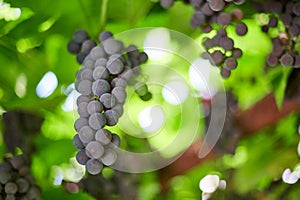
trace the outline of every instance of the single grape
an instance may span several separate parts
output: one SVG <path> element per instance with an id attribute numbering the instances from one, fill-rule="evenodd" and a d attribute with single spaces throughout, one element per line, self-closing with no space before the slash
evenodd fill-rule
<path id="1" fill-rule="evenodd" d="M 232 19 L 231 15 L 228 13 L 224 12 L 219 15 L 217 21 L 218 19 L 218 23 L 224 26 L 229 25 L 231 23 Z"/>
<path id="2" fill-rule="evenodd" d="M 106 79 L 106 81 L 109 77 L 109 73 L 106 67 L 103 66 L 99 66 L 95 68 L 92 75 L 94 80 L 101 79 Z"/>
<path id="3" fill-rule="evenodd" d="M 149 91 L 148 93 L 142 96 L 139 97 L 144 101 L 149 101 L 152 97 L 152 95 Z"/>
<path id="4" fill-rule="evenodd" d="M 282 55 L 280 59 L 280 61 L 283 66 L 292 66 L 294 62 L 294 59 L 292 55 L 288 53 L 286 53 Z"/>
<path id="5" fill-rule="evenodd" d="M 106 119 L 104 115 L 100 113 L 96 113 L 92 114 L 89 118 L 89 126 L 95 130 L 97 130 L 103 128 L 106 123 Z"/>
<path id="6" fill-rule="evenodd" d="M 244 36 L 248 31 L 247 25 L 245 23 L 241 22 L 237 24 L 236 27 L 236 33 L 240 36 Z"/>
<path id="7" fill-rule="evenodd" d="M 18 171 L 19 175 L 25 177 L 30 174 L 30 168 L 29 167 L 25 165 L 26 166 L 22 166 Z"/>
<path id="8" fill-rule="evenodd" d="M 190 0 L 190 4 L 195 8 L 200 8 L 200 7 L 203 2 L 203 0 Z"/>
<path id="9" fill-rule="evenodd" d="M 6 184 L 11 178 L 11 172 L 8 170 L 2 170 L 1 168 L 0 175 L 0 184 Z"/>
<path id="10" fill-rule="evenodd" d="M 87 56 L 84 61 L 83 64 L 84 67 L 92 70 L 95 68 L 95 61 L 94 60 L 89 57 L 91 56 Z"/>
<path id="11" fill-rule="evenodd" d="M 286 13 L 282 13 L 281 15 L 280 13 L 280 17 L 282 21 L 284 24 L 284 25 L 289 26 L 291 24 L 292 20 L 292 16 L 291 15 Z"/>
<path id="12" fill-rule="evenodd" d="M 107 148 L 105 152 L 101 158 L 102 163 L 107 166 L 110 166 L 114 164 L 117 160 L 117 154 L 113 149 L 109 148 Z"/>
<path id="13" fill-rule="evenodd" d="M 96 133 L 95 137 L 96 141 L 100 142 L 101 144 L 106 145 L 110 143 L 112 139 L 112 135 L 110 131 L 106 129 L 99 129 Z"/>
<path id="14" fill-rule="evenodd" d="M 294 68 L 300 68 L 300 56 L 298 55 L 294 55 L 294 61 L 295 59 L 294 64 Z"/>
<path id="15" fill-rule="evenodd" d="M 105 58 L 101 58 L 97 59 L 95 63 L 95 67 L 96 67 L 100 66 L 105 67 L 107 63 L 107 59 Z"/>
<path id="16" fill-rule="evenodd" d="M 117 87 L 121 87 L 125 88 L 127 85 L 127 83 L 125 79 L 118 77 L 114 78 L 111 82 L 111 86 L 112 88 Z"/>
<path id="17" fill-rule="evenodd" d="M 223 53 L 219 50 L 214 51 L 211 55 L 211 59 L 212 63 L 213 64 L 217 66 L 220 66 L 223 62 L 224 57 Z"/>
<path id="18" fill-rule="evenodd" d="M 221 37 L 223 38 L 220 38 L 219 42 L 219 46 L 220 46 L 226 50 L 232 50 L 234 45 L 234 41 L 230 38 L 226 37 Z"/>
<path id="19" fill-rule="evenodd" d="M 231 15 L 233 20 L 237 21 L 241 21 L 243 18 L 243 11 L 242 10 L 238 8 L 235 8 L 231 10 Z"/>
<path id="20" fill-rule="evenodd" d="M 225 2 L 222 0 L 208 0 L 210 8 L 214 11 L 218 12 L 219 11 L 223 10 L 225 6 Z"/>
<path id="21" fill-rule="evenodd" d="M 231 57 L 227 58 L 226 58 L 224 63 L 224 67 L 229 70 L 232 70 L 236 68 L 237 66 L 237 62 L 235 58 Z"/>
<path id="22" fill-rule="evenodd" d="M 30 184 L 26 179 L 22 178 L 18 178 L 16 181 L 17 186 L 18 188 L 18 192 L 21 193 L 26 193 L 28 190 L 30 186 Z"/>
<path id="23" fill-rule="evenodd" d="M 105 41 L 105 40 L 113 37 L 113 34 L 111 32 L 107 31 L 102 31 L 99 36 L 99 41 L 101 42 Z"/>
<path id="24" fill-rule="evenodd" d="M 75 54 L 79 53 L 81 49 L 81 45 L 77 43 L 73 40 L 72 40 L 70 41 L 69 41 L 67 45 L 67 49 L 70 53 Z"/>
<path id="25" fill-rule="evenodd" d="M 77 91 L 83 95 L 87 95 L 85 96 L 91 95 L 92 91 L 92 82 L 89 80 L 83 80 L 79 82 L 77 90 L 79 90 Z"/>
<path id="26" fill-rule="evenodd" d="M 93 140 L 95 136 L 95 131 L 89 126 L 85 126 L 81 128 L 78 133 L 81 141 L 84 143 L 87 143 Z"/>
<path id="27" fill-rule="evenodd" d="M 78 134 L 75 134 L 72 141 L 73 141 L 73 145 L 77 148 L 79 149 L 83 149 L 85 147 L 80 138 Z"/>
<path id="28" fill-rule="evenodd" d="M 108 39 L 102 42 L 103 46 L 103 47 L 106 53 L 110 55 L 117 54 L 122 54 L 123 49 L 124 47 L 122 42 L 114 39 Z"/>
<path id="29" fill-rule="evenodd" d="M 105 108 L 109 108 L 113 107 L 116 103 L 116 99 L 115 96 L 110 93 L 105 93 L 101 95 L 100 98 L 100 102 L 102 103 Z"/>
<path id="30" fill-rule="evenodd" d="M 272 53 L 268 55 L 267 60 L 267 64 L 270 66 L 276 66 L 278 63 L 278 57 Z"/>
<path id="31" fill-rule="evenodd" d="M 82 44 L 82 52 L 87 53 L 87 54 L 90 53 L 90 52 L 93 48 L 97 46 L 97 44 L 92 40 L 85 40 Z"/>
<path id="32" fill-rule="evenodd" d="M 91 69 L 86 68 L 83 68 L 79 70 L 83 72 L 80 73 L 81 79 L 82 80 L 88 80 L 93 81 L 93 70 Z"/>
<path id="33" fill-rule="evenodd" d="M 203 12 L 199 11 L 197 11 L 192 15 L 191 22 L 193 23 L 191 23 L 194 28 L 197 28 L 198 27 L 205 22 L 206 18 Z"/>
<path id="34" fill-rule="evenodd" d="M 9 162 L 14 169 L 20 169 L 25 163 L 25 159 L 24 155 L 18 155 L 16 156 L 15 156 L 9 159 Z"/>
<path id="35" fill-rule="evenodd" d="M 119 135 L 112 133 L 112 137 L 111 144 L 110 146 L 114 148 L 117 147 L 119 147 L 121 142 L 121 140 L 119 136 Z"/>
<path id="36" fill-rule="evenodd" d="M 242 50 L 238 48 L 234 48 L 232 51 L 232 56 L 235 58 L 240 58 L 242 55 Z"/>
<path id="37" fill-rule="evenodd" d="M 300 16 L 300 2 L 299 2 L 295 4 L 294 3 L 293 12 L 295 15 Z"/>
<path id="38" fill-rule="evenodd" d="M 84 41 L 88 39 L 88 35 L 86 31 L 84 30 L 77 30 L 76 32 L 75 30 L 74 37 L 74 41 L 80 44 L 84 42 Z"/>
<path id="39" fill-rule="evenodd" d="M 101 113 L 103 111 L 103 107 L 102 103 L 96 100 L 92 100 L 94 101 L 89 102 L 87 106 L 87 112 L 91 115 L 95 113 Z"/>
<path id="40" fill-rule="evenodd" d="M 86 166 L 86 170 L 87 170 L 89 174 L 95 175 L 100 173 L 102 171 L 103 167 L 103 165 L 99 160 L 95 159 L 91 159 L 87 161 Z"/>
<path id="41" fill-rule="evenodd" d="M 114 58 L 110 57 L 108 61 L 106 66 L 109 72 L 114 75 L 118 74 L 122 72 L 124 68 L 124 64 L 123 63 L 120 59 L 116 58 Z"/>
<path id="42" fill-rule="evenodd" d="M 222 77 L 224 78 L 228 78 L 230 76 L 231 72 L 232 71 L 225 69 L 227 68 L 221 68 L 221 72 L 220 72 Z"/>
<path id="43" fill-rule="evenodd" d="M 267 25 L 263 25 L 261 28 L 261 29 L 264 33 L 268 33 L 269 27 Z"/>
<path id="44" fill-rule="evenodd" d="M 76 154 L 76 159 L 79 164 L 84 165 L 85 165 L 90 158 L 88 157 L 85 149 L 80 149 Z"/>
<path id="45" fill-rule="evenodd" d="M 206 2 L 206 4 L 205 2 L 201 8 L 201 11 L 205 14 L 203 15 L 210 16 L 211 16 L 215 14 L 215 13 L 211 8 L 208 2 Z"/>
<path id="46" fill-rule="evenodd" d="M 160 4 L 163 8 L 167 9 L 173 6 L 174 2 L 174 0 L 160 0 Z"/>
<path id="47" fill-rule="evenodd" d="M 92 92 L 95 94 L 93 95 L 100 96 L 105 93 L 110 91 L 110 85 L 106 80 L 102 79 L 99 79 L 95 81 L 92 85 Z"/>
<path id="48" fill-rule="evenodd" d="M 78 113 L 80 116 L 81 117 L 89 117 L 90 114 L 88 113 L 87 109 L 88 103 L 87 102 L 83 102 L 79 104 L 78 107 Z"/>
<path id="49" fill-rule="evenodd" d="M 137 47 L 134 45 L 129 45 L 126 49 L 126 50 L 128 57 L 134 58 L 138 59 L 140 55 L 140 52 L 139 52 Z"/>
<path id="50" fill-rule="evenodd" d="M 89 96 L 81 95 L 77 97 L 76 101 L 77 107 L 80 103 L 84 102 L 88 102 L 87 103 L 91 100 L 91 97 Z"/>
<path id="51" fill-rule="evenodd" d="M 80 64 L 82 64 L 84 61 L 88 54 L 84 52 L 79 52 L 76 56 L 76 61 Z"/>
<path id="52" fill-rule="evenodd" d="M 299 36 L 300 30 L 299 26 L 295 25 L 293 25 L 289 27 L 289 33 L 292 37 L 296 37 Z"/>
<path id="53" fill-rule="evenodd" d="M 227 37 L 227 33 L 226 30 L 221 28 L 221 30 L 220 28 L 217 32 L 217 36 L 220 37 Z"/>
<path id="54" fill-rule="evenodd" d="M 206 49 L 210 49 L 210 48 L 214 47 L 213 40 L 209 38 L 205 38 L 204 42 L 203 43 L 203 44 Z"/>
<path id="55" fill-rule="evenodd" d="M 88 119 L 86 118 L 81 117 L 77 119 L 74 124 L 74 127 L 77 132 L 79 132 L 80 129 L 85 126 L 88 125 Z"/>
<path id="56" fill-rule="evenodd" d="M 278 23 L 278 19 L 274 16 L 271 16 L 268 23 L 268 27 L 277 27 Z"/>
<path id="57" fill-rule="evenodd" d="M 92 158 L 99 159 L 104 153 L 104 148 L 101 143 L 100 143 L 97 141 L 92 141 L 88 143 L 86 147 L 87 155 L 91 157 Z"/>
<path id="58" fill-rule="evenodd" d="M 120 118 L 122 116 L 123 112 L 123 108 L 122 104 L 116 104 L 115 106 L 111 108 L 113 110 L 117 112 Z"/>
<path id="59" fill-rule="evenodd" d="M 139 60 L 140 64 L 144 63 L 148 60 L 148 56 L 145 52 L 141 52 L 140 55 Z"/>
<path id="60" fill-rule="evenodd" d="M 17 185 L 13 182 L 9 182 L 7 183 L 6 183 L 4 188 L 5 192 L 5 193 L 10 194 L 15 194 L 16 193 L 18 189 Z"/>
<path id="61" fill-rule="evenodd" d="M 97 46 L 93 48 L 90 53 L 91 58 L 96 61 L 97 59 L 106 57 L 106 54 L 103 47 L 101 46 Z"/>
<path id="62" fill-rule="evenodd" d="M 35 186 L 31 186 L 27 193 L 27 195 L 26 195 L 28 199 L 33 200 L 40 200 L 42 199 L 41 194 L 41 192 L 39 188 Z"/>
<path id="63" fill-rule="evenodd" d="M 125 102 L 126 98 L 127 95 L 124 87 L 114 87 L 114 88 L 111 93 L 115 98 L 117 103 L 121 103 L 122 104 Z"/>
<path id="64" fill-rule="evenodd" d="M 104 115 L 106 119 L 106 125 L 111 126 L 112 126 L 116 125 L 118 121 L 120 116 L 118 114 L 116 111 L 111 109 L 112 110 L 106 110 L 104 113 Z"/>
<path id="65" fill-rule="evenodd" d="M 208 33 L 212 31 L 212 26 L 208 24 L 206 25 L 202 28 L 202 32 L 204 33 Z"/>

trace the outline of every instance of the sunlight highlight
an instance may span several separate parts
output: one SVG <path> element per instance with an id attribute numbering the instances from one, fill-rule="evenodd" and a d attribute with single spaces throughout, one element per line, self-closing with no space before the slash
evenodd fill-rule
<path id="1" fill-rule="evenodd" d="M 46 98 L 52 94 L 54 92 L 58 85 L 58 80 L 56 76 L 53 72 L 49 71 L 44 75 L 37 86 L 36 91 L 37 95 L 41 98 Z"/>

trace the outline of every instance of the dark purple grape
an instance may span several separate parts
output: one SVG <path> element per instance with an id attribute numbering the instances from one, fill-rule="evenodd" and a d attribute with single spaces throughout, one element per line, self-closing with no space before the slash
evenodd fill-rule
<path id="1" fill-rule="evenodd" d="M 81 45 L 77 43 L 73 40 L 69 41 L 69 42 L 67 46 L 67 49 L 70 53 L 75 54 L 79 53 L 81 49 Z"/>
<path id="2" fill-rule="evenodd" d="M 299 2 L 295 4 L 293 8 L 293 13 L 298 16 L 300 16 L 300 2 Z"/>
<path id="3" fill-rule="evenodd" d="M 203 0 L 190 0 L 189 3 L 195 8 L 200 8 L 200 7 L 203 2 Z"/>
<path id="4" fill-rule="evenodd" d="M 88 125 L 88 119 L 86 118 L 81 117 L 77 119 L 74 124 L 74 127 L 77 132 L 79 132 L 80 129 L 85 126 Z"/>
<path id="5" fill-rule="evenodd" d="M 110 131 L 106 129 L 99 129 L 96 133 L 95 137 L 96 141 L 100 142 L 101 144 L 106 145 L 110 143 L 112 139 L 112 135 Z"/>
<path id="6" fill-rule="evenodd" d="M 289 27 L 289 33 L 292 37 L 296 37 L 299 36 L 300 30 L 299 26 L 295 25 L 293 25 Z"/>
<path id="7" fill-rule="evenodd" d="M 99 174 L 102 170 L 103 169 L 103 165 L 99 160 L 95 159 L 91 159 L 89 160 L 88 160 L 86 164 L 86 168 L 88 172 L 89 173 L 93 175 Z"/>
<path id="8" fill-rule="evenodd" d="M 18 188 L 18 192 L 21 193 L 26 193 L 28 190 L 30 186 L 30 184 L 27 180 L 23 178 L 20 178 L 16 180 L 16 183 Z"/>
<path id="9" fill-rule="evenodd" d="M 73 138 L 73 144 L 75 147 L 79 149 L 83 149 L 85 147 L 80 138 L 78 134 L 76 134 Z"/>
<path id="10" fill-rule="evenodd" d="M 221 69 L 220 73 L 223 78 L 229 78 L 231 74 L 231 71 L 226 69 L 227 68 L 221 68 Z"/>
<path id="11" fill-rule="evenodd" d="M 76 157 L 76 159 L 79 164 L 84 165 L 85 165 L 90 158 L 87 156 L 86 151 L 85 149 L 81 149 L 77 152 Z"/>
<path id="12" fill-rule="evenodd" d="M 88 39 L 88 35 L 86 31 L 84 30 L 77 30 L 76 32 L 75 30 L 74 37 L 74 41 L 80 44 L 82 44 L 84 41 Z"/>
<path id="13" fill-rule="evenodd" d="M 106 57 L 106 54 L 103 47 L 101 46 L 97 46 L 93 48 L 90 52 L 90 56 L 93 60 L 97 61 L 95 60 Z"/>
<path id="14" fill-rule="evenodd" d="M 82 52 L 87 53 L 87 54 L 90 53 L 91 50 L 97 45 L 94 41 L 90 40 L 85 40 L 82 45 Z"/>
<path id="15" fill-rule="evenodd" d="M 107 166 L 110 166 L 114 164 L 117 160 L 117 156 L 116 152 L 112 149 L 111 148 L 107 148 L 104 154 L 101 158 L 102 163 Z"/>
<path id="16" fill-rule="evenodd" d="M 294 59 L 292 55 L 288 53 L 286 53 L 282 55 L 280 59 L 280 61 L 283 66 L 292 66 L 294 62 Z"/>
<path id="17" fill-rule="evenodd" d="M 93 94 L 100 97 L 103 94 L 110 91 L 110 85 L 106 80 L 102 79 L 99 79 L 95 81 L 92 85 L 92 90 Z"/>
<path id="18" fill-rule="evenodd" d="M 241 9 L 235 8 L 236 9 L 232 9 L 231 12 L 232 19 L 236 21 L 241 21 L 243 18 L 243 11 Z"/>
<path id="19" fill-rule="evenodd" d="M 204 13 L 200 11 L 196 11 L 192 16 L 192 17 L 190 22 L 193 28 L 197 28 L 198 27 L 205 22 L 206 18 L 204 14 L 202 14 Z"/>
<path id="20" fill-rule="evenodd" d="M 300 68 L 300 56 L 298 55 L 294 55 L 294 68 Z"/>
<path id="21" fill-rule="evenodd" d="M 119 136 L 119 135 L 113 133 L 112 136 L 111 144 L 113 144 L 110 146 L 115 147 L 119 147 L 121 142 L 121 140 Z"/>
<path id="22" fill-rule="evenodd" d="M 270 66 L 276 66 L 278 63 L 278 57 L 275 55 L 271 53 L 271 54 L 268 55 L 267 60 L 267 64 Z"/>
<path id="23" fill-rule="evenodd" d="M 88 143 L 86 147 L 86 153 L 90 158 L 99 159 L 104 153 L 104 148 L 102 144 L 97 141 L 92 141 Z"/>
<path id="24" fill-rule="evenodd" d="M 125 102 L 126 98 L 127 95 L 124 87 L 116 87 L 112 90 L 111 94 L 112 92 L 112 94 L 115 98 L 117 103 L 123 104 Z"/>
<path id="25" fill-rule="evenodd" d="M 124 70 L 124 66 L 123 62 L 119 59 L 118 58 L 110 57 L 107 63 L 106 67 L 110 73 L 111 74 L 115 75 L 119 74 Z"/>
<path id="26" fill-rule="evenodd" d="M 113 39 L 108 39 L 102 42 L 103 46 L 103 47 L 106 53 L 110 55 L 117 54 L 122 54 L 122 52 L 124 48 L 123 43 L 121 41 Z"/>
<path id="27" fill-rule="evenodd" d="M 268 23 L 268 27 L 277 27 L 278 23 L 278 21 L 277 17 L 273 16 L 271 17 L 270 18 Z"/>
<path id="28" fill-rule="evenodd" d="M 110 93 L 105 93 L 101 95 L 100 98 L 100 102 L 102 103 L 105 108 L 109 108 L 113 107 L 116 103 L 116 99 L 115 96 Z"/>
<path id="29" fill-rule="evenodd" d="M 18 186 L 13 182 L 9 182 L 7 183 L 6 183 L 4 188 L 5 192 L 5 193 L 10 194 L 16 194 L 17 190 L 18 190 Z"/>
<path id="30" fill-rule="evenodd" d="M 224 67 L 229 70 L 232 70 L 236 68 L 237 66 L 237 62 L 235 58 L 231 57 L 227 58 L 226 58 L 224 63 Z"/>
<path id="31" fill-rule="evenodd" d="M 211 59 L 212 63 L 213 64 L 217 66 L 219 66 L 223 63 L 224 57 L 223 53 L 219 50 L 214 51 L 211 55 Z"/>
<path id="32" fill-rule="evenodd" d="M 99 35 L 99 41 L 102 42 L 109 38 L 112 38 L 113 36 L 113 34 L 111 32 L 107 31 L 102 31 Z"/>
<path id="33" fill-rule="evenodd" d="M 212 28 L 211 25 L 207 24 L 209 25 L 205 25 L 202 29 L 203 34 L 204 33 L 208 33 L 211 32 Z"/>
<path id="34" fill-rule="evenodd" d="M 291 24 L 292 20 L 292 16 L 289 14 L 284 13 L 279 15 L 281 16 L 280 17 L 285 26 L 289 26 Z"/>
<path id="35" fill-rule="evenodd" d="M 87 53 L 83 52 L 79 52 L 76 56 L 76 61 L 80 64 L 82 64 L 84 60 L 87 56 Z"/>
<path id="36" fill-rule="evenodd" d="M 93 140 L 95 135 L 95 131 L 93 129 L 97 130 L 91 126 L 92 127 L 88 126 L 85 126 L 81 128 L 78 133 L 80 139 L 83 143 L 87 143 Z"/>
<path id="37" fill-rule="evenodd" d="M 222 37 L 219 42 L 220 42 L 219 46 L 220 46 L 226 50 L 232 50 L 234 45 L 234 43 L 232 39 L 227 37 Z"/>
<path id="38" fill-rule="evenodd" d="M 261 28 L 262 31 L 266 33 L 268 32 L 269 28 L 267 25 L 263 25 Z"/>
<path id="39" fill-rule="evenodd" d="M 117 87 L 121 87 L 125 88 L 127 85 L 127 83 L 125 79 L 117 77 L 118 78 L 114 78 L 111 82 L 111 86 L 112 88 Z"/>
<path id="40" fill-rule="evenodd" d="M 140 64 L 144 63 L 148 60 L 148 56 L 145 52 L 141 52 L 139 58 L 139 62 Z"/>
<path id="41" fill-rule="evenodd" d="M 237 24 L 236 27 L 236 33 L 240 36 L 244 36 L 248 31 L 247 25 L 245 23 L 241 22 Z"/>
<path id="42" fill-rule="evenodd" d="M 87 106 L 87 112 L 91 115 L 95 113 L 101 113 L 103 111 L 103 107 L 102 103 L 97 100 L 92 100 L 94 101 L 89 102 Z"/>
<path id="43" fill-rule="evenodd" d="M 242 55 L 242 50 L 238 48 L 234 48 L 232 51 L 232 56 L 235 58 L 240 58 Z"/>
<path id="44" fill-rule="evenodd" d="M 104 115 L 106 119 L 106 125 L 110 126 L 114 126 L 116 125 L 118 121 L 120 116 L 118 114 L 115 110 L 111 109 L 112 110 L 108 110 L 104 112 Z"/>
<path id="45" fill-rule="evenodd" d="M 228 13 L 225 12 L 221 13 L 218 17 L 218 23 L 224 26 L 229 25 L 231 23 L 232 19 L 231 15 Z"/>
<path id="46" fill-rule="evenodd" d="M 104 127 L 106 123 L 106 119 L 104 115 L 100 113 L 96 113 L 92 114 L 89 118 L 89 125 L 92 129 L 96 130 L 100 129 Z"/>
<path id="47" fill-rule="evenodd" d="M 113 108 L 112 106 L 112 110 L 116 111 L 118 113 L 119 117 L 121 117 L 123 113 L 123 108 L 122 104 L 116 104 Z"/>
<path id="48" fill-rule="evenodd" d="M 220 29 L 217 31 L 217 35 L 220 37 L 227 37 L 227 33 L 225 29 Z"/>
<path id="49" fill-rule="evenodd" d="M 225 3 L 223 0 L 209 0 L 208 3 L 209 1 L 209 5 L 212 10 L 217 12 L 223 10 L 226 4 Z"/>
<path id="50" fill-rule="evenodd" d="M 211 8 L 208 2 L 204 3 L 201 9 L 201 11 L 205 14 L 203 15 L 210 16 L 211 16 L 215 14 L 215 13 Z"/>

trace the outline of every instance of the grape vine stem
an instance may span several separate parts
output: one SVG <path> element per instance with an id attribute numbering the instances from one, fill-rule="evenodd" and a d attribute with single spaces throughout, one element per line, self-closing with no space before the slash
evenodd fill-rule
<path id="1" fill-rule="evenodd" d="M 103 30 L 106 22 L 106 17 L 108 4 L 108 0 L 102 0 L 101 10 L 100 15 L 100 27 L 101 31 Z"/>

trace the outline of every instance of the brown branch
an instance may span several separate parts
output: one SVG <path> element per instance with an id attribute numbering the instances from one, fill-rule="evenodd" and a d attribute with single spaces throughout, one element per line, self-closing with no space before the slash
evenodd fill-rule
<path id="1" fill-rule="evenodd" d="M 281 109 L 277 109 L 275 98 L 273 94 L 269 94 L 257 103 L 252 107 L 244 111 L 239 110 L 234 113 L 233 116 L 234 123 L 236 123 L 237 127 L 241 133 L 241 137 L 247 136 L 253 134 L 262 129 L 275 124 L 280 120 L 293 112 L 300 112 L 300 101 L 296 99 L 285 100 L 282 105 Z M 162 193 L 166 192 L 169 186 L 169 182 L 171 178 L 177 175 L 183 174 L 187 171 L 200 164 L 210 159 L 216 158 L 218 154 L 215 148 L 204 159 L 199 159 L 198 156 L 199 148 L 202 146 L 203 138 L 200 138 L 188 148 L 186 152 L 177 160 L 168 166 L 164 168 L 159 171 L 159 177 L 162 188 Z"/>

